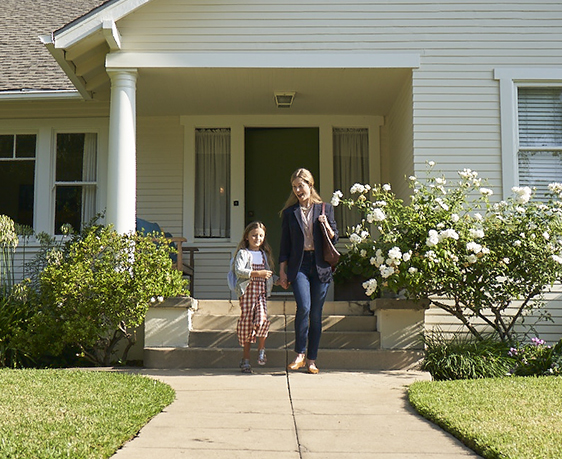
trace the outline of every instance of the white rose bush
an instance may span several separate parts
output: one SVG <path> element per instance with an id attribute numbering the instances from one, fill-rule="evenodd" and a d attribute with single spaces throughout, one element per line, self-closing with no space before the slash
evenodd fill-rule
<path id="1" fill-rule="evenodd" d="M 384 289 L 403 294 L 412 300 L 426 299 L 456 317 L 478 339 L 483 339 L 482 323 L 492 328 L 503 342 L 516 340 L 515 324 L 524 322 L 530 313 L 541 308 L 544 295 L 562 275 L 562 184 L 550 184 L 547 199 L 542 201 L 535 198 L 533 189 L 526 187 L 514 187 L 508 200 L 492 202 L 494 191 L 486 186 L 477 172 L 467 169 L 458 172 L 458 180 L 452 184 L 433 170 L 435 163 L 429 161 L 427 175 L 423 181 L 413 176 L 409 177 L 412 198 L 406 203 L 396 197 L 388 184 L 368 186 L 355 183 L 348 198 L 340 191 L 335 192 L 331 203 L 356 209 L 363 216 L 360 224 L 348 230 L 350 246 L 337 268 L 336 275 L 342 278 L 359 275 L 366 279 L 363 285 L 368 296 L 375 297 Z"/>

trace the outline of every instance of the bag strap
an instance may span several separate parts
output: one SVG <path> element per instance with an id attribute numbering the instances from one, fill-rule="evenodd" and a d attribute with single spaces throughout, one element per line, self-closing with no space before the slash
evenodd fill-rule
<path id="1" fill-rule="evenodd" d="M 323 201 L 322 206 L 322 215 L 325 215 L 325 204 Z"/>

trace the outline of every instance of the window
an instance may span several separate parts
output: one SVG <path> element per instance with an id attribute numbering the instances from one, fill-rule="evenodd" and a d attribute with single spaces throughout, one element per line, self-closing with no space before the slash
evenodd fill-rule
<path id="1" fill-rule="evenodd" d="M 13 219 L 16 223 L 33 227 L 34 211 L 35 160 L 36 154 L 36 134 L 11 134 L 9 135 L 0 135 L 0 213 L 8 216 Z"/>
<path id="2" fill-rule="evenodd" d="M 343 191 L 346 196 L 354 183 L 369 184 L 369 149 L 368 128 L 333 128 L 333 135 L 334 180 L 334 189 Z M 354 226 L 360 222 L 361 218 L 356 211 L 348 209 L 343 206 L 339 206 L 335 208 L 335 216 L 339 227 L 346 231 L 348 227 Z"/>
<path id="3" fill-rule="evenodd" d="M 517 103 L 518 109 L 518 158 L 519 186 L 525 186 L 536 187 L 536 195 L 538 199 L 544 198 L 549 183 L 562 181 L 562 88 L 542 87 L 519 87 Z"/>
<path id="4" fill-rule="evenodd" d="M 230 129 L 197 129 L 195 139 L 195 238 L 230 238 L 230 160 L 231 148 Z"/>
<path id="5" fill-rule="evenodd" d="M 93 133 L 59 133 L 56 137 L 56 161 L 55 184 L 55 234 L 61 234 L 61 225 L 70 224 L 75 231 L 79 231 L 84 223 L 88 223 L 95 216 L 96 208 L 96 180 L 97 158 L 97 135 Z"/>

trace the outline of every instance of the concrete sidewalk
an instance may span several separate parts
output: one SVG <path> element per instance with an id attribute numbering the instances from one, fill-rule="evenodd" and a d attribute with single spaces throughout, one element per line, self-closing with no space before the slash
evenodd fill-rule
<path id="1" fill-rule="evenodd" d="M 365 372 L 322 371 L 318 376 L 296 371 L 288 374 L 282 369 L 265 368 L 255 368 L 255 374 L 242 374 L 234 370 L 138 370 L 142 374 L 152 376 L 172 386 L 176 391 L 176 400 L 143 428 L 137 437 L 127 444 L 112 457 L 119 459 L 174 459 L 178 458 L 217 459 L 235 458 L 316 459 L 378 458 L 385 459 L 476 458 L 480 457 L 448 434 L 416 414 L 407 402 L 406 386 L 417 380 L 429 380 L 427 373 L 409 371 Z"/>

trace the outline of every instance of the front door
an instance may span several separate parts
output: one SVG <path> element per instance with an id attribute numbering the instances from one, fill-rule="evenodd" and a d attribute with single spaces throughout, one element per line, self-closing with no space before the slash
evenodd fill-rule
<path id="1" fill-rule="evenodd" d="M 319 128 L 245 128 L 245 224 L 258 220 L 264 223 L 267 229 L 267 238 L 275 256 L 277 273 L 281 227 L 281 219 L 279 214 L 291 192 L 290 177 L 295 170 L 302 167 L 308 169 L 313 175 L 316 181 L 315 188 L 319 191 Z"/>

